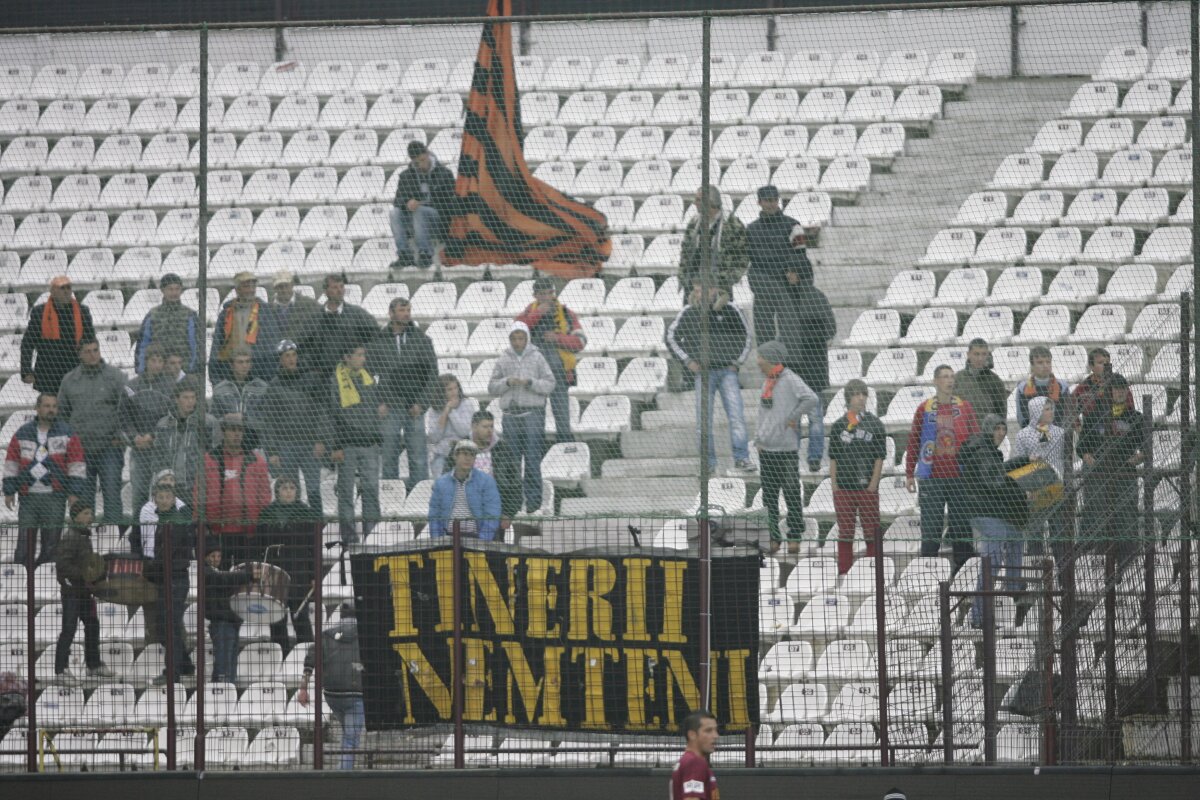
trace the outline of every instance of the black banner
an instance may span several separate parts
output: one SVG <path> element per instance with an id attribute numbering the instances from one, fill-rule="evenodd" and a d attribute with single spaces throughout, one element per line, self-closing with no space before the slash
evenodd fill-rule
<path id="1" fill-rule="evenodd" d="M 699 561 L 659 551 L 625 549 L 556 554 L 470 544 L 456 570 L 451 547 L 352 555 L 368 729 L 376 730 L 452 721 L 453 588 L 456 573 L 462 592 L 465 722 L 565 730 L 635 733 L 677 733 L 683 717 L 699 705 Z M 759 557 L 754 554 L 712 559 L 711 708 L 724 731 L 744 730 L 758 719 L 757 677 Z"/>

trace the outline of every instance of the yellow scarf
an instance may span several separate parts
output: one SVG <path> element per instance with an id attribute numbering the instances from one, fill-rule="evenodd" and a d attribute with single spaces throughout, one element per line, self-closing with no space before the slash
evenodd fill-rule
<path id="1" fill-rule="evenodd" d="M 571 334 L 566 316 L 564 304 L 555 301 L 555 330 L 560 333 Z M 563 348 L 557 348 L 565 372 L 571 373 L 577 364 L 578 356 L 573 352 Z M 537 302 L 529 306 L 528 311 L 531 313 L 537 309 Z M 531 321 L 530 325 L 531 329 L 536 323 Z"/>
<path id="2" fill-rule="evenodd" d="M 344 363 L 337 365 L 335 373 L 338 386 L 340 403 L 342 408 L 347 408 L 357 405 L 361 402 L 361 397 L 355 381 L 356 377 L 360 381 L 362 386 L 370 386 L 374 384 L 374 379 L 365 369 L 353 370 Z"/>

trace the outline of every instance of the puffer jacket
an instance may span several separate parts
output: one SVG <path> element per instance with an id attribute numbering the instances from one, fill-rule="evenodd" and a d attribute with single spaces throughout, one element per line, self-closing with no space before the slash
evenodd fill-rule
<path id="1" fill-rule="evenodd" d="M 357 624 L 356 620 L 343 618 L 339 623 L 325 628 L 322 633 L 322 676 L 323 690 L 327 695 L 344 696 L 362 695 L 363 691 L 362 675 L 364 668 L 359 650 Z M 315 667 L 315 648 L 310 648 L 304 662 L 304 670 L 310 673 Z"/>

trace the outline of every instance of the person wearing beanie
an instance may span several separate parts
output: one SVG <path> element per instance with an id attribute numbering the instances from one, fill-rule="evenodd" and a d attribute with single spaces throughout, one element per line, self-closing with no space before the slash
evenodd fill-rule
<path id="1" fill-rule="evenodd" d="M 992 574 L 998 576 L 1003 568 L 1006 574 L 1006 591 L 1018 592 L 1023 586 L 1017 580 L 1023 554 L 1023 536 L 1021 532 L 1028 520 L 1028 505 L 1025 492 L 1007 473 L 1015 464 L 1006 465 L 1000 447 L 1007 435 L 1007 422 L 998 415 L 990 414 L 984 417 L 982 428 L 963 444 L 960 454 L 964 482 L 970 487 L 970 523 L 978 542 L 980 556 L 991 558 Z M 971 612 L 972 625 L 977 628 L 982 624 L 982 596 L 975 596 Z M 983 577 L 981 571 L 977 588 L 984 590 Z"/>
<path id="2" fill-rule="evenodd" d="M 509 341 L 510 345 L 498 358 L 489 381 L 489 393 L 498 400 L 503 413 L 504 438 L 524 462 L 523 492 L 526 513 L 538 513 L 542 503 L 541 461 L 544 453 L 545 404 L 556 385 L 555 377 L 540 349 L 530 341 L 530 332 L 527 324 L 518 320 L 510 326 Z"/>
<path id="3" fill-rule="evenodd" d="M 883 800 L 907 800 L 906 794 L 900 790 L 895 788 L 892 788 L 884 795 Z"/>
<path id="4" fill-rule="evenodd" d="M 299 370 L 299 352 L 295 341 L 284 339 L 277 344 L 279 366 L 277 374 L 269 383 L 262 402 L 263 446 L 272 474 L 303 477 L 309 507 L 320 517 L 324 512 L 320 491 L 320 460 L 326 456 L 329 436 L 329 408 L 326 399 L 326 386 L 323 376 Z M 305 420 L 303 425 L 295 424 L 295 420 Z"/>
<path id="5" fill-rule="evenodd" d="M 170 412 L 162 417 L 155 426 L 151 457 L 151 474 L 170 469 L 180 497 L 191 498 L 202 467 L 201 446 L 207 449 L 219 442 L 218 422 L 213 414 L 205 413 L 201 407 L 199 387 L 192 377 L 174 384 L 172 391 L 172 404 Z"/>
<path id="6" fill-rule="evenodd" d="M 773 341 L 759 345 L 757 361 L 765 380 L 760 395 L 756 438 L 762 481 L 762 500 L 767 513 L 773 552 L 777 552 L 785 539 L 780 528 L 779 497 L 782 493 L 788 509 L 788 549 L 791 554 L 799 552 L 800 537 L 803 532 L 803 496 L 799 481 L 800 418 L 810 414 L 818 404 L 817 396 L 800 377 L 785 366 L 787 351 L 781 343 Z"/>
<path id="7" fill-rule="evenodd" d="M 529 326 L 531 340 L 538 344 L 555 378 L 555 388 L 550 397 L 550 403 L 555 425 L 556 442 L 573 442 L 569 409 L 569 388 L 576 382 L 575 369 L 579 353 L 586 346 L 587 340 L 577 316 L 557 299 L 556 285 L 551 277 L 539 277 L 533 284 L 534 302 L 515 318 Z"/>
<path id="8" fill-rule="evenodd" d="M 158 345 L 164 353 L 172 352 L 184 354 L 183 370 L 188 373 L 194 372 L 198 366 L 198 334 L 203 331 L 196 312 L 182 303 L 181 298 L 184 289 L 181 277 L 174 273 L 166 273 L 159 280 L 162 301 L 145 315 L 138 332 L 135 359 L 136 372 L 140 375 L 145 372 L 148 349 L 152 344 Z"/>
<path id="9" fill-rule="evenodd" d="M 165 352 L 160 344 L 152 343 L 144 350 L 144 370 L 126 384 L 119 408 L 120 428 L 125 443 L 129 448 L 129 471 L 133 503 L 132 510 L 135 515 L 148 500 L 152 470 L 152 454 L 155 427 L 160 419 L 169 414 L 172 406 L 172 395 L 175 381 L 165 371 Z"/>
<path id="10" fill-rule="evenodd" d="M 1135 407 L 1135 399 L 1130 392 L 1127 379 L 1117 372 L 1108 377 L 1105 390 L 1100 397 L 1099 407 L 1103 412 L 1086 417 L 1075 448 L 1083 463 L 1083 495 L 1084 507 L 1080 538 L 1092 538 L 1103 546 L 1115 546 L 1121 563 L 1134 554 L 1134 543 L 1139 535 L 1138 514 L 1138 467 L 1144 459 L 1145 419 Z"/>
<path id="11" fill-rule="evenodd" d="M 355 606 L 347 603 L 339 607 L 340 619 L 324 627 L 321 632 L 322 640 L 321 656 L 323 697 L 332 712 L 342 731 L 341 745 L 342 753 L 339 758 L 339 770 L 353 770 L 357 750 L 365 725 L 363 690 L 364 665 L 360 651 Z M 316 648 L 310 648 L 304 660 L 303 672 L 296 700 L 303 707 L 308 708 L 310 702 L 309 683 L 316 666 Z"/>
<path id="12" fill-rule="evenodd" d="M 91 527 L 94 515 L 90 504 L 79 499 L 71 503 L 69 510 L 71 525 L 59 542 L 55 553 L 56 573 L 59 584 L 62 607 L 62 623 L 55 650 L 55 673 L 58 681 L 65 684 L 77 684 L 76 677 L 68 673 L 70 650 L 79 622 L 83 622 L 85 643 L 84 650 L 87 675 L 93 678 L 111 678 L 116 673 L 101 662 L 99 643 L 99 622 L 95 600 L 89 587 L 105 575 L 104 560 L 94 552 L 91 540 Z"/>
<path id="13" fill-rule="evenodd" d="M 749 253 L 748 282 L 754 297 L 753 315 L 755 341 L 760 344 L 777 338 L 776 317 L 785 310 L 790 300 L 788 288 L 802 282 L 813 283 L 813 269 L 806 252 L 807 236 L 804 227 L 796 220 L 783 213 L 778 188 L 772 185 L 759 187 L 757 194 L 760 216 L 749 225 L 746 232 Z"/>
<path id="14" fill-rule="evenodd" d="M 1048 397 L 1039 396 L 1031 399 L 1028 405 L 1029 423 L 1017 432 L 1010 455 L 1012 459 L 1025 458 L 1033 462 L 1042 462 L 1052 467 L 1061 482 L 1065 473 L 1065 431 L 1053 422 L 1056 412 L 1055 403 Z M 1032 555 L 1039 555 L 1042 551 L 1043 528 L 1048 526 L 1051 546 L 1060 551 L 1065 539 L 1065 528 L 1062 517 L 1061 509 L 1054 509 L 1046 520 L 1031 520 L 1028 551 Z"/>
<path id="15" fill-rule="evenodd" d="M 886 431 L 879 418 L 867 410 L 869 394 L 867 384 L 855 378 L 845 384 L 844 394 L 847 411 L 831 427 L 829 437 L 830 477 L 839 536 L 838 549 L 838 572 L 844 576 L 853 564 L 853 539 L 857 521 L 861 523 L 866 544 L 866 555 L 870 558 L 877 556 L 876 541 L 880 523 L 879 486 L 886 453 Z"/>
<path id="16" fill-rule="evenodd" d="M 286 571 L 290 578 L 287 601 L 298 644 L 314 641 L 308 601 L 313 583 L 315 553 L 321 542 L 323 523 L 319 513 L 301 500 L 296 476 L 284 473 L 277 478 L 274 486 L 275 498 L 259 515 L 256 531 L 257 546 L 255 560 L 270 561 Z M 285 617 L 270 625 L 271 641 L 279 644 L 285 657 L 291 649 L 288 633 L 288 621 Z"/>
<path id="17" fill-rule="evenodd" d="M 455 205 L 455 179 L 453 173 L 438 161 L 436 157 L 422 142 L 415 140 L 408 143 L 409 167 L 400 174 L 390 218 L 391 226 L 397 249 L 396 267 L 412 267 L 413 261 L 408 229 L 411 224 L 417 250 L 417 266 L 423 269 L 432 266 L 435 239 L 444 239 L 449 219 Z"/>

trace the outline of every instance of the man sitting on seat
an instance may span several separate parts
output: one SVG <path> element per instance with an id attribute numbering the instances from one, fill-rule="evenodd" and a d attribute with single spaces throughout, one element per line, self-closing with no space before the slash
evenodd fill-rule
<path id="1" fill-rule="evenodd" d="M 411 222 L 416 241 L 418 268 L 429 268 L 432 264 L 435 238 L 444 239 L 446 227 L 455 196 L 453 173 L 439 162 L 421 141 L 409 142 L 407 150 L 412 165 L 400 175 L 390 220 L 398 254 L 396 264 L 400 268 L 413 266 L 407 225 Z"/>

